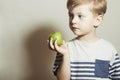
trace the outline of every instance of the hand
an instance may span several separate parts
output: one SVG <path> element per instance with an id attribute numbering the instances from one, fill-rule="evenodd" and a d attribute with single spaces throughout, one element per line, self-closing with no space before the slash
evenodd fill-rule
<path id="1" fill-rule="evenodd" d="M 50 49 L 57 52 L 62 53 L 60 54 L 65 55 L 69 53 L 68 47 L 66 45 L 64 41 L 63 44 L 60 46 L 57 45 L 57 39 L 53 44 L 52 37 L 51 39 L 47 41 Z"/>

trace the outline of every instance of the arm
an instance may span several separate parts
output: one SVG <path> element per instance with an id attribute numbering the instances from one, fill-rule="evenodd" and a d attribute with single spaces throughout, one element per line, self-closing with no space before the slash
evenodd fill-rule
<path id="1" fill-rule="evenodd" d="M 64 42 L 63 45 L 59 46 L 57 44 L 57 39 L 53 45 L 51 38 L 49 42 L 49 43 L 50 48 L 54 51 L 56 51 L 62 55 L 62 60 L 58 70 L 57 71 L 57 75 L 56 75 L 58 80 L 70 80 L 70 58 L 69 51 L 66 45 L 65 44 Z"/>
<path id="2" fill-rule="evenodd" d="M 118 54 L 117 52 L 114 56 L 112 63 L 110 67 L 110 73 L 109 71 L 111 79 L 114 80 L 120 80 L 120 59 Z"/>
<path id="3" fill-rule="evenodd" d="M 62 59 L 62 62 L 59 69 L 58 70 L 57 75 L 57 79 L 60 80 L 70 80 L 70 57 L 68 55 L 64 55 Z"/>

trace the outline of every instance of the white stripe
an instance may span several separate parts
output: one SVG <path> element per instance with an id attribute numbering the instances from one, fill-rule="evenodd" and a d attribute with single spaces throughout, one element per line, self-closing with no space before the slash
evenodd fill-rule
<path id="1" fill-rule="evenodd" d="M 110 70 L 110 73 L 115 71 L 116 69 L 117 71 L 120 70 L 120 67 L 116 68 L 114 67 L 116 66 L 112 66 L 115 68 L 112 70 Z M 115 65 L 118 66 L 120 65 Z"/>
<path id="2" fill-rule="evenodd" d="M 120 64 L 116 64 L 113 66 L 111 67 L 120 66 Z"/>
<path id="3" fill-rule="evenodd" d="M 120 78 L 120 72 L 117 72 L 113 74 L 118 75 L 119 75 Z"/>
<path id="4" fill-rule="evenodd" d="M 120 67 L 115 69 L 116 71 L 120 70 Z"/>
<path id="5" fill-rule="evenodd" d="M 120 79 L 120 76 L 112 76 L 112 78 L 116 78 Z"/>
<path id="6" fill-rule="evenodd" d="M 79 70 L 90 71 L 94 71 L 96 69 L 88 68 L 90 69 L 86 68 L 78 68 L 80 69 L 76 68 L 71 68 L 71 70 Z"/>
<path id="7" fill-rule="evenodd" d="M 75 78 L 77 77 L 73 77 L 70 79 L 84 79 L 89 80 L 87 79 L 96 80 L 110 80 L 112 79 L 105 78 L 101 78 L 89 77 L 79 77 Z"/>
<path id="8" fill-rule="evenodd" d="M 82 66 L 80 67 L 84 66 L 93 67 L 95 67 L 95 64 L 71 64 L 71 66 Z"/>
<path id="9" fill-rule="evenodd" d="M 94 73 L 70 73 L 73 75 L 94 75 Z"/>
<path id="10" fill-rule="evenodd" d="M 102 78 L 90 77 L 76 77 L 78 78 L 74 77 L 71 77 L 71 79 L 84 79 L 89 80 L 87 79 L 96 80 L 112 80 L 107 78 Z"/>
<path id="11" fill-rule="evenodd" d="M 118 59 L 116 60 L 115 60 L 113 64 L 117 62 L 120 62 L 120 60 Z M 120 63 L 116 63 L 119 64 L 120 64 Z"/>

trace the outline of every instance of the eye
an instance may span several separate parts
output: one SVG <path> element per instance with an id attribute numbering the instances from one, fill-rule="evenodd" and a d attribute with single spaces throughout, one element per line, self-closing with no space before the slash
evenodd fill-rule
<path id="1" fill-rule="evenodd" d="M 78 15 L 79 18 L 83 17 L 81 16 L 83 15 Z"/>
<path id="2" fill-rule="evenodd" d="M 83 15 L 78 15 L 78 16 L 80 19 L 84 17 Z"/>
<path id="3" fill-rule="evenodd" d="M 70 13 L 69 14 L 69 18 L 72 19 L 74 18 L 74 15 Z"/>

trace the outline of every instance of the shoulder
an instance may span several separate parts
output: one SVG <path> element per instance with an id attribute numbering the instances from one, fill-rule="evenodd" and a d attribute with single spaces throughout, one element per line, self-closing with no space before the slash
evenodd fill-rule
<path id="1" fill-rule="evenodd" d="M 67 46 L 69 49 L 73 49 L 76 48 L 76 47 L 78 44 L 76 39 L 72 39 L 70 40 L 66 42 L 65 42 Z"/>
<path id="2" fill-rule="evenodd" d="M 66 44 L 67 46 L 72 45 L 74 45 L 76 43 L 76 39 L 72 39 L 66 42 Z"/>
<path id="3" fill-rule="evenodd" d="M 113 51 L 114 52 L 116 52 L 116 50 L 113 44 L 109 41 L 108 40 L 102 39 L 101 42 L 102 47 Z"/>
<path id="4" fill-rule="evenodd" d="M 113 48 L 114 48 L 113 44 L 110 42 L 104 39 L 101 40 L 101 41 L 103 45 Z"/>

